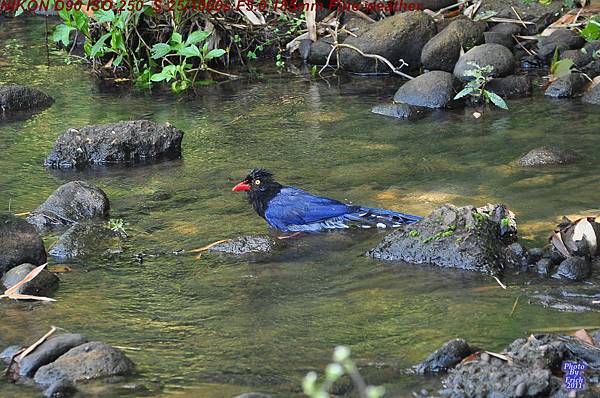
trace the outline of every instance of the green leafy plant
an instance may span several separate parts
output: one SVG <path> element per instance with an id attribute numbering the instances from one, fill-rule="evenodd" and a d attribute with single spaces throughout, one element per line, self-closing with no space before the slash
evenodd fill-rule
<path id="1" fill-rule="evenodd" d="M 492 78 L 493 66 L 489 65 L 481 67 L 476 62 L 468 62 L 473 68 L 469 69 L 464 72 L 464 76 L 472 78 L 466 85 L 453 99 L 458 99 L 469 96 L 476 101 L 483 101 L 486 103 L 492 103 L 498 107 L 504 109 L 509 109 L 504 99 L 495 93 L 485 88 L 487 84 Z"/>
<path id="2" fill-rule="evenodd" d="M 318 383 L 318 376 L 316 372 L 309 372 L 303 380 L 302 385 L 304 393 L 311 398 L 328 398 L 331 396 L 329 392 L 336 381 L 346 374 L 349 375 L 356 387 L 360 398 L 381 398 L 385 393 L 384 387 L 380 386 L 368 386 L 360 374 L 356 365 L 350 358 L 350 348 L 343 346 L 339 346 L 335 348 L 333 356 L 333 362 L 326 367 L 325 372 L 325 378 L 323 382 Z"/>
<path id="3" fill-rule="evenodd" d="M 600 39 L 600 16 L 596 15 L 587 22 L 586 27 L 579 32 L 580 34 L 586 41 L 591 42 Z"/>
<path id="4" fill-rule="evenodd" d="M 557 48 L 554 53 L 553 59 L 550 70 L 551 78 L 552 80 L 556 80 L 563 77 L 570 75 L 572 72 L 572 68 L 574 65 L 574 61 L 570 58 L 566 58 L 559 61 L 559 54 Z"/>
<path id="5" fill-rule="evenodd" d="M 115 232 L 127 235 L 126 234 L 124 227 L 124 220 L 119 218 L 120 219 L 109 219 L 107 223 L 107 228 Z"/>

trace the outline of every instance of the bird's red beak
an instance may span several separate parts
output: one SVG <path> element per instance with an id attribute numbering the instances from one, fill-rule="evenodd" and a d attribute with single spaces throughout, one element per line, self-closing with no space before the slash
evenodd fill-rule
<path id="1" fill-rule="evenodd" d="M 252 188 L 251 187 L 246 181 L 243 181 L 239 183 L 232 188 L 232 192 L 241 191 L 248 191 Z"/>

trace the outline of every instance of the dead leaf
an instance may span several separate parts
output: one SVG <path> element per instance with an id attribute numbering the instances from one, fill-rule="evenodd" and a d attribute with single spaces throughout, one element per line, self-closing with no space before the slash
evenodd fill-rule
<path id="1" fill-rule="evenodd" d="M 581 341 L 590 345 L 595 346 L 595 344 L 593 340 L 590 335 L 589 335 L 585 329 L 580 329 L 575 332 L 574 336 Z"/>
<path id="2" fill-rule="evenodd" d="M 479 112 L 474 112 L 473 115 L 473 117 L 477 119 L 481 117 L 483 115 Z"/>
<path id="3" fill-rule="evenodd" d="M 562 239 L 561 235 L 559 231 L 555 232 L 554 232 L 550 239 L 551 242 L 554 247 L 565 257 L 569 257 L 571 256 L 569 251 L 565 245 Z"/>
<path id="4" fill-rule="evenodd" d="M 39 266 L 34 269 L 29 273 L 19 282 L 4 292 L 4 295 L 9 296 L 13 295 L 19 288 L 36 277 L 46 266 L 48 264 L 46 263 Z"/>
<path id="5" fill-rule="evenodd" d="M 48 267 L 48 271 L 55 273 L 65 273 L 72 272 L 72 270 L 70 267 L 63 265 L 56 265 Z"/>

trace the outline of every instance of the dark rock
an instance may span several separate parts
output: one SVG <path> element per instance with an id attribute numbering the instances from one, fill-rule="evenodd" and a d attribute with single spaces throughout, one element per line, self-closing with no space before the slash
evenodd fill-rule
<path id="1" fill-rule="evenodd" d="M 278 247 L 279 243 L 278 241 L 266 235 L 257 235 L 253 236 L 249 235 L 247 236 L 240 236 L 223 243 L 214 246 L 209 249 L 210 252 L 227 253 L 229 254 L 240 255 L 256 253 L 271 253 Z"/>
<path id="2" fill-rule="evenodd" d="M 431 108 L 443 108 L 448 106 L 451 102 L 456 92 L 454 89 L 454 80 L 451 73 L 440 71 L 431 71 L 423 74 L 412 80 L 405 83 L 399 88 L 394 97 L 394 102 L 417 106 Z"/>
<path id="3" fill-rule="evenodd" d="M 553 275 L 554 278 L 561 279 L 567 279 L 575 281 L 579 281 L 584 279 L 590 276 L 591 272 L 591 262 L 587 259 L 583 257 L 577 257 L 573 256 L 568 258 L 561 262 L 555 273 Z"/>
<path id="4" fill-rule="evenodd" d="M 402 7 L 399 11 L 403 12 L 410 11 L 410 3 L 414 4 L 417 9 L 428 9 L 432 11 L 437 11 L 441 9 L 456 3 L 456 0 L 413 0 L 411 1 L 402 3 Z"/>
<path id="5" fill-rule="evenodd" d="M 137 120 L 101 125 L 92 125 L 77 129 L 71 128 L 59 137 L 45 162 L 46 167 L 64 168 L 79 167 L 90 164 L 124 162 L 138 162 L 146 160 L 167 159 L 173 159 L 181 157 L 181 143 L 183 136 L 183 132 L 168 123 L 163 125 L 145 120 Z"/>
<path id="6" fill-rule="evenodd" d="M 38 369 L 34 377 L 35 382 L 46 387 L 60 380 L 65 380 L 73 382 L 117 375 L 126 375 L 132 373 L 134 369 L 134 364 L 123 352 L 106 344 L 99 342 L 89 342 L 73 348 L 61 356 L 55 361 Z"/>
<path id="7" fill-rule="evenodd" d="M 0 361 L 5 362 L 3 363 L 9 364 L 16 353 L 17 354 L 22 348 L 23 347 L 16 345 L 13 345 L 9 346 L 0 353 Z"/>
<path id="8" fill-rule="evenodd" d="M 592 338 L 596 346 L 600 347 L 600 330 L 597 330 L 596 332 L 592 334 Z M 1 356 L 0 354 L 0 358 L 1 360 Z"/>
<path id="9" fill-rule="evenodd" d="M 589 42 L 585 44 L 583 48 L 584 48 L 586 52 L 593 56 L 596 52 L 600 51 L 600 40 L 594 40 L 596 41 Z"/>
<path id="10" fill-rule="evenodd" d="M 572 73 L 556 80 L 549 85 L 544 94 L 554 98 L 569 98 L 582 93 L 588 81 L 581 73 Z"/>
<path id="11" fill-rule="evenodd" d="M 27 355 L 18 363 L 13 363 L 17 368 L 12 370 L 13 374 L 17 374 L 21 377 L 33 377 L 35 373 L 40 367 L 48 364 L 54 361 L 71 349 L 87 342 L 86 338 L 79 334 L 72 334 L 61 334 L 52 336 L 40 345 L 32 352 Z"/>
<path id="12" fill-rule="evenodd" d="M 547 258 L 543 258 L 539 260 L 538 260 L 536 264 L 536 272 L 540 274 L 545 276 L 549 276 L 551 274 L 552 270 L 552 264 L 553 266 L 551 259 Z"/>
<path id="13" fill-rule="evenodd" d="M 30 263 L 36 265 L 45 264 L 47 256 L 43 241 L 35 228 L 24 220 L 11 214 L 0 214 L 0 276 L 8 270 L 18 265 L 25 263 Z"/>
<path id="14" fill-rule="evenodd" d="M 72 397 L 76 395 L 78 391 L 76 387 L 72 382 L 65 380 L 58 380 L 47 388 L 44 392 L 44 397 L 49 398 L 68 398 Z"/>
<path id="15" fill-rule="evenodd" d="M 511 50 L 514 46 L 514 40 L 512 36 L 504 33 L 498 32 L 494 32 L 490 31 L 484 33 L 485 43 L 488 44 L 499 44 Z"/>
<path id="16" fill-rule="evenodd" d="M 270 395 L 260 393 L 256 393 L 252 392 L 250 393 L 246 393 L 239 395 L 233 398 L 272 398 L 272 396 Z"/>
<path id="17" fill-rule="evenodd" d="M 366 254 L 377 259 L 391 261 L 401 261 L 414 264 L 429 264 L 444 267 L 449 267 L 494 274 L 500 273 L 506 264 L 511 264 L 511 259 L 507 256 L 506 245 L 502 242 L 501 231 L 501 223 L 495 222 L 487 215 L 479 212 L 471 206 L 457 208 L 451 205 L 445 205 L 435 210 L 422 220 L 414 224 L 403 226 L 384 238 L 382 242 Z"/>
<path id="18" fill-rule="evenodd" d="M 421 52 L 424 45 L 436 34 L 436 27 L 433 18 L 422 12 L 404 12 L 386 18 L 370 25 L 368 29 L 358 37 L 348 37 L 343 43 L 356 47 L 365 53 L 381 55 L 394 65 L 398 65 L 401 58 L 408 64 L 408 70 L 417 70 L 420 65 Z M 357 52 L 348 48 L 340 50 L 340 57 L 343 68 L 349 71 L 361 73 L 370 73 L 374 72 L 389 73 L 389 67 L 381 62 L 373 59 L 364 57 Z"/>
<path id="19" fill-rule="evenodd" d="M 25 294 L 39 296 L 47 296 L 53 294 L 58 289 L 59 279 L 56 275 L 44 269 L 37 275 L 37 276 L 17 289 L 16 293 L 21 294 Z M 37 267 L 31 264 L 25 263 L 11 269 L 2 277 L 1 282 L 4 288 L 7 289 L 15 285 L 19 282 L 24 279 L 24 277 Z"/>
<path id="20" fill-rule="evenodd" d="M 31 112 L 49 107 L 53 103 L 53 99 L 39 90 L 19 85 L 4 85 L 0 87 L 0 110 L 1 112 L 0 119 L 10 115 L 16 112 Z"/>
<path id="21" fill-rule="evenodd" d="M 69 228 L 50 249 L 48 253 L 52 256 L 60 258 L 69 258 L 82 257 L 92 255 L 98 255 L 104 253 L 118 253 L 123 251 L 122 244 L 122 233 L 117 232 L 110 229 L 104 224 L 86 222 L 76 224 Z"/>
<path id="22" fill-rule="evenodd" d="M 599 58 L 595 60 L 594 60 L 586 65 L 580 68 L 579 68 L 582 73 L 584 73 L 593 79 L 598 76 L 600 76 L 600 58 Z"/>
<path id="23" fill-rule="evenodd" d="M 486 89 L 490 90 L 503 98 L 518 98 L 531 96 L 532 92 L 532 83 L 530 77 L 523 75 L 512 75 L 502 78 L 497 78 L 493 79 L 486 85 Z"/>
<path id="24" fill-rule="evenodd" d="M 538 1 L 524 2 L 521 0 L 485 0 L 477 13 L 481 14 L 492 11 L 496 13 L 495 17 L 515 19 L 515 13 L 513 7 L 524 21 L 533 22 L 533 25 L 527 25 L 527 31 L 518 33 L 534 34 L 540 32 L 560 17 L 563 5 L 563 1 L 554 1 L 549 4 L 542 4 Z"/>
<path id="25" fill-rule="evenodd" d="M 565 150 L 553 147 L 544 146 L 531 150 L 517 162 L 521 166 L 528 167 L 552 165 L 571 163 L 581 158 L 578 153 L 569 150 Z"/>
<path id="26" fill-rule="evenodd" d="M 567 59 L 571 59 L 576 67 L 582 67 L 586 65 L 592 61 L 592 55 L 586 51 L 583 51 L 580 49 L 576 50 L 566 50 L 560 53 L 560 59 L 562 60 Z"/>
<path id="27" fill-rule="evenodd" d="M 540 259 L 542 258 L 543 253 L 543 249 L 541 248 L 530 248 L 528 251 L 528 260 L 530 264 L 532 264 L 536 262 Z"/>
<path id="28" fill-rule="evenodd" d="M 483 44 L 473 48 L 464 54 L 458 61 L 454 69 L 454 76 L 463 81 L 468 81 L 473 78 L 463 74 L 467 71 L 475 68 L 469 63 L 475 63 L 481 67 L 489 65 L 494 66 L 490 75 L 494 77 L 503 77 L 512 74 L 515 68 L 515 60 L 511 51 L 507 48 L 498 44 Z"/>
<path id="29" fill-rule="evenodd" d="M 503 34 L 508 35 L 511 37 L 514 35 L 519 35 L 522 33 L 523 29 L 521 25 L 513 23 L 499 23 L 490 28 L 489 32 L 499 33 Z"/>
<path id="30" fill-rule="evenodd" d="M 523 246 L 516 242 L 509 245 L 507 249 L 508 249 L 509 253 L 513 258 L 513 262 L 520 265 L 521 267 L 526 269 L 528 265 L 528 255 L 527 251 Z"/>
<path id="31" fill-rule="evenodd" d="M 332 37 L 326 37 L 318 40 L 314 43 L 312 43 L 309 54 L 308 59 L 308 63 L 315 65 L 325 65 L 327 58 L 333 47 L 334 41 Z M 335 65 L 336 56 L 334 52 L 331 57 L 330 62 L 333 62 Z"/>
<path id="32" fill-rule="evenodd" d="M 537 54 L 539 58 L 547 62 L 551 60 L 556 50 L 561 51 L 565 50 L 578 49 L 582 48 L 586 41 L 575 31 L 564 29 L 557 29 L 548 36 L 543 36 L 538 42 L 538 47 Z"/>
<path id="33" fill-rule="evenodd" d="M 82 181 L 73 181 L 63 185 L 53 192 L 47 200 L 27 217 L 27 221 L 35 226 L 39 231 L 44 232 L 55 228 L 73 224 L 82 221 L 97 218 L 104 218 L 108 215 L 109 207 L 110 207 L 108 198 L 104 191 L 92 184 Z"/>
<path id="34" fill-rule="evenodd" d="M 452 72 L 456 63 L 460 56 L 461 49 L 468 50 L 475 46 L 483 43 L 484 37 L 485 24 L 473 21 L 467 18 L 460 18 L 450 23 L 447 27 L 432 38 L 423 48 L 421 55 L 421 61 L 425 69 Z"/>
<path id="35" fill-rule="evenodd" d="M 583 98 L 583 102 L 589 103 L 591 104 L 600 105 L 600 84 L 598 84 L 584 94 Z"/>
<path id="36" fill-rule="evenodd" d="M 473 352 L 467 342 L 463 339 L 453 339 L 443 344 L 442 347 L 431 354 L 421 363 L 416 367 L 416 371 L 420 374 L 444 372 L 451 368 Z"/>
<path id="37" fill-rule="evenodd" d="M 423 108 L 413 106 L 405 104 L 399 104 L 394 103 L 390 104 L 385 104 L 374 106 L 370 112 L 377 114 L 396 118 L 401 119 L 416 120 L 421 118 L 426 115 L 426 110 Z"/>
<path id="38" fill-rule="evenodd" d="M 488 205 L 477 208 L 477 212 L 488 217 L 490 221 L 499 225 L 500 227 L 500 233 L 501 239 L 504 244 L 509 245 L 517 241 L 517 233 L 518 233 L 516 221 L 514 213 L 508 209 L 505 205 L 498 205 L 486 204 Z"/>

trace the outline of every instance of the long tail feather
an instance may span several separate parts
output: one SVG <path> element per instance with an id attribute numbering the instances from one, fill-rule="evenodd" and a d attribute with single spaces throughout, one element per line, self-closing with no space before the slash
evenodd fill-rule
<path id="1" fill-rule="evenodd" d="M 376 208 L 361 207 L 358 211 L 347 215 L 347 219 L 365 224 L 365 227 L 394 228 L 402 225 L 416 222 L 422 219 L 422 217 L 384 209 Z"/>

